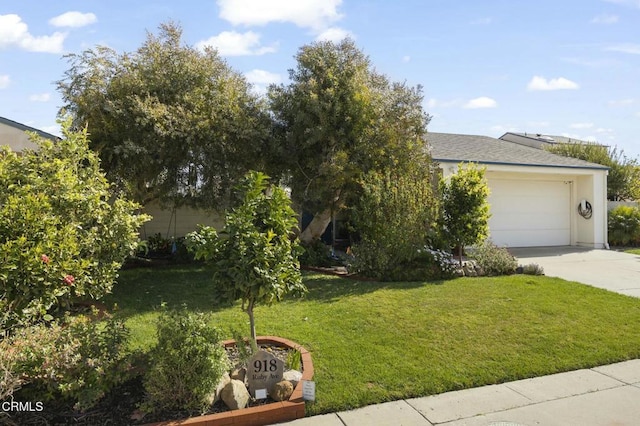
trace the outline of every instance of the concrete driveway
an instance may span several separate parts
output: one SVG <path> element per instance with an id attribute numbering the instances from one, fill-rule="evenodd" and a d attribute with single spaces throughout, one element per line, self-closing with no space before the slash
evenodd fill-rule
<path id="1" fill-rule="evenodd" d="M 557 277 L 590 285 L 633 297 L 640 297 L 640 256 L 611 250 L 581 248 L 577 247 L 538 247 L 534 248 L 510 248 L 509 250 L 518 260 L 519 264 L 537 263 L 544 268 L 545 275 Z"/>

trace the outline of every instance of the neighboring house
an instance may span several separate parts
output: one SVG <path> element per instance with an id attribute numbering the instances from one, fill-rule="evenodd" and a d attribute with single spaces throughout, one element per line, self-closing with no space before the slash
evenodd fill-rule
<path id="1" fill-rule="evenodd" d="M 59 139 L 59 137 L 32 127 L 13 121 L 3 117 L 0 117 L 0 146 L 7 145 L 15 152 L 21 152 L 26 149 L 32 149 L 36 148 L 36 145 L 30 141 L 26 131 L 34 132 L 45 138 L 50 139 L 54 141 Z"/>
<path id="2" fill-rule="evenodd" d="M 502 140 L 512 142 L 531 147 L 542 149 L 546 146 L 560 144 L 574 143 L 581 144 L 595 144 L 595 142 L 590 142 L 569 137 L 552 135 L 545 135 L 538 133 L 521 133 L 507 132 L 499 138 Z"/>
<path id="3" fill-rule="evenodd" d="M 491 240 L 498 245 L 513 247 L 558 246 L 572 245 L 599 248 L 607 247 L 607 167 L 577 159 L 555 155 L 539 148 L 515 142 L 483 136 L 436 133 L 427 133 L 433 159 L 439 163 L 445 177 L 455 173 L 459 163 L 474 162 L 486 167 L 486 175 L 490 190 L 489 200 L 491 217 L 489 223 Z"/>

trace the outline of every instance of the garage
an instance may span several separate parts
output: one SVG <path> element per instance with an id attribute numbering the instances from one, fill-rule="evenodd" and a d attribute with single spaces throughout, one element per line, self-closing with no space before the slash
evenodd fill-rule
<path id="1" fill-rule="evenodd" d="M 500 246 L 516 247 L 535 246 L 558 246 L 571 245 L 571 186 L 569 182 L 561 181 L 497 179 L 491 178 L 488 183 L 491 190 L 489 198 L 491 217 L 489 223 L 490 237 L 494 243 Z"/>
<path id="2" fill-rule="evenodd" d="M 539 148 L 510 141 L 486 136 L 439 133 L 428 132 L 427 139 L 433 160 L 439 164 L 443 179 L 447 179 L 469 163 L 475 163 L 484 169 L 490 193 L 488 200 L 491 216 L 489 220 L 490 239 L 499 246 L 517 247 L 564 246 L 578 246 L 598 248 L 607 248 L 607 167 L 573 158 L 559 156 Z M 576 206 L 584 201 L 590 206 L 588 215 L 581 214 Z"/>

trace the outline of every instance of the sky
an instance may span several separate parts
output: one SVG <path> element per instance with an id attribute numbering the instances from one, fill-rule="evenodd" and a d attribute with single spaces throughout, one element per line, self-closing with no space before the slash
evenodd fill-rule
<path id="1" fill-rule="evenodd" d="M 157 33 L 160 23 L 172 21 L 182 25 L 184 42 L 193 47 L 215 46 L 231 67 L 245 75 L 259 94 L 271 83 L 288 83 L 288 70 L 296 66 L 294 57 L 300 47 L 318 40 L 338 41 L 349 36 L 368 55 L 376 70 L 395 80 L 423 86 L 425 110 L 433 117 L 427 129 L 432 132 L 471 134 L 499 137 L 509 131 L 564 136 L 614 146 L 633 159 L 640 156 L 640 0 L 217 0 L 148 0 L 144 1 L 100 0 L 14 1 L 0 0 L 0 116 L 59 135 L 56 119 L 62 101 L 55 84 L 70 66 L 64 54 L 81 52 L 101 44 L 122 53 L 135 51 L 144 41 L 148 32 Z"/>

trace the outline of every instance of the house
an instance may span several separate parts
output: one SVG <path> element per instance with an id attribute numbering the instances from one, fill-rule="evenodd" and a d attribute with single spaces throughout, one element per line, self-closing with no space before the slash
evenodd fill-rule
<path id="1" fill-rule="evenodd" d="M 498 245 L 512 247 L 559 246 L 581 246 L 599 248 L 607 248 L 607 167 L 577 159 L 556 155 L 529 144 L 484 136 L 440 133 L 428 133 L 427 137 L 433 159 L 440 164 L 444 178 L 455 173 L 460 163 L 475 162 L 485 167 L 490 191 L 489 201 L 491 217 L 489 221 L 490 239 Z M 539 140 L 541 144 L 551 141 Z"/>
<path id="2" fill-rule="evenodd" d="M 502 140 L 508 141 L 540 149 L 544 149 L 545 146 L 551 146 L 559 144 L 568 144 L 572 143 L 581 144 L 595 144 L 595 142 L 590 142 L 573 138 L 563 136 L 547 135 L 536 133 L 523 133 L 507 132 L 499 138 Z"/>
<path id="3" fill-rule="evenodd" d="M 30 141 L 26 131 L 34 132 L 45 138 L 55 141 L 59 139 L 58 137 L 49 133 L 43 131 L 8 119 L 0 116 L 0 146 L 7 145 L 15 152 L 20 152 L 26 149 L 32 149 L 36 148 L 36 145 Z"/>

